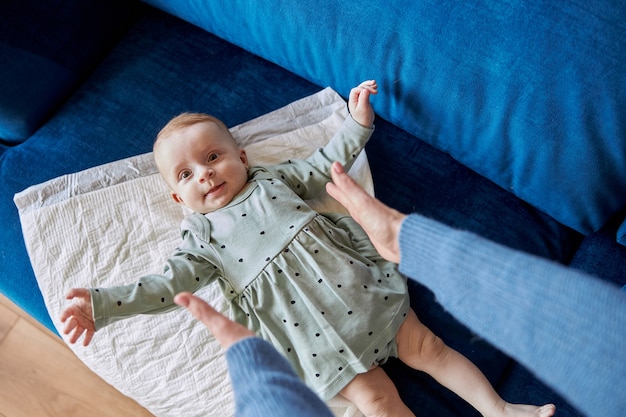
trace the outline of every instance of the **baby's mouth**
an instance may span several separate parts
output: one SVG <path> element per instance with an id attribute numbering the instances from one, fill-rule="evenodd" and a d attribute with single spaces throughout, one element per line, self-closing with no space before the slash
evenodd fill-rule
<path id="1" fill-rule="evenodd" d="M 217 192 L 221 190 L 223 187 L 225 183 L 221 183 L 221 184 L 215 186 L 208 190 L 208 192 L 204 195 L 209 195 Z"/>

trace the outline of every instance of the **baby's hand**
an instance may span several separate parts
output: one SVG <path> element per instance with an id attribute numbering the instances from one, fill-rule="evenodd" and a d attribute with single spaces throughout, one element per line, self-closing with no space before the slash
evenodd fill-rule
<path id="1" fill-rule="evenodd" d="M 359 86 L 353 88 L 350 92 L 348 103 L 349 110 L 354 120 L 363 126 L 372 128 L 375 116 L 373 109 L 369 101 L 369 94 L 377 94 L 378 90 L 377 82 L 374 80 L 363 81 Z"/>
<path id="2" fill-rule="evenodd" d="M 86 289 L 82 288 L 78 289 L 71 289 L 65 299 L 74 300 L 73 304 L 64 310 L 60 318 L 61 322 L 65 323 L 69 318 L 63 333 L 66 335 L 72 333 L 69 340 L 70 343 L 75 343 L 84 332 L 85 336 L 83 342 L 83 346 L 88 346 L 95 332 L 95 326 L 92 314 L 92 306 L 90 292 Z"/>

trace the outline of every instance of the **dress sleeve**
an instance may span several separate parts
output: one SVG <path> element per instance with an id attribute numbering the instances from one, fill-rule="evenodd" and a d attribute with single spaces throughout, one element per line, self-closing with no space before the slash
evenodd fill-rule
<path id="1" fill-rule="evenodd" d="M 325 184 L 330 180 L 330 167 L 334 161 L 338 161 L 348 170 L 367 143 L 375 129 L 365 127 L 354 121 L 352 117 L 348 116 L 341 127 L 324 148 L 320 148 L 305 160 L 290 160 L 277 165 L 264 168 L 277 178 L 281 179 L 303 199 L 309 199 L 317 197 L 325 188 Z"/>
<path id="2" fill-rule="evenodd" d="M 215 266 L 202 256 L 202 251 L 192 249 L 202 244 L 197 242 L 198 238 L 189 232 L 183 232 L 187 237 L 181 246 L 167 261 L 161 274 L 151 274 L 143 276 L 136 282 L 131 284 L 106 288 L 96 288 L 90 289 L 94 322 L 97 330 L 116 321 L 140 314 L 156 314 L 166 312 L 177 307 L 173 300 L 176 294 L 184 291 L 193 292 L 215 280 L 219 273 Z"/>
<path id="3" fill-rule="evenodd" d="M 252 337 L 240 341 L 230 347 L 226 353 L 226 357 L 235 397 L 236 415 L 240 417 L 262 417 L 266 416 L 283 417 L 332 417 L 333 415 L 324 402 L 307 387 L 294 372 L 288 362 L 268 343 L 258 338 Z"/>

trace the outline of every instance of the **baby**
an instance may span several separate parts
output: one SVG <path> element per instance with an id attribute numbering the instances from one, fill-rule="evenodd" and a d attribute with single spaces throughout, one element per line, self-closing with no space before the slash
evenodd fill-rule
<path id="1" fill-rule="evenodd" d="M 555 410 L 553 404 L 540 407 L 509 404 L 499 397 L 482 373 L 467 359 L 447 346 L 420 322 L 410 307 L 405 279 L 396 270 L 396 265 L 386 261 L 378 254 L 364 232 L 349 216 L 317 213 L 303 201 L 315 197 L 325 188 L 333 161 L 339 161 L 348 169 L 373 133 L 374 113 L 368 98 L 378 89 L 376 81 L 366 81 L 351 90 L 348 105 L 351 116 L 328 144 L 306 160 L 291 160 L 272 167 L 250 167 L 245 150 L 239 148 L 227 128 L 221 121 L 205 114 L 183 114 L 170 121 L 158 135 L 154 147 L 154 157 L 160 173 L 170 188 L 172 199 L 194 211 L 181 224 L 181 243 L 166 264 L 162 274 L 144 276 L 135 283 L 112 288 L 72 289 L 66 297 L 74 302 L 62 313 L 61 322 L 67 322 L 64 332 L 73 344 L 84 334 L 84 346 L 89 344 L 96 330 L 115 321 L 135 315 L 159 313 L 175 308 L 174 296 L 183 291 L 193 292 L 216 280 L 229 304 L 231 318 L 246 326 L 271 343 L 290 361 L 299 375 L 322 399 L 327 400 L 339 393 L 350 400 L 367 416 L 414 416 L 401 400 L 393 384 L 379 365 L 393 355 L 412 367 L 426 372 L 470 403 L 485 416 L 552 416 Z"/>

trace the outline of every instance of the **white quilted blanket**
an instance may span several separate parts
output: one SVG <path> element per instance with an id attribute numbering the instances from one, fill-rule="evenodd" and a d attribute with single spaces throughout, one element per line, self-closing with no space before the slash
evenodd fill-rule
<path id="1" fill-rule="evenodd" d="M 63 297 L 71 287 L 107 286 L 132 282 L 142 274 L 160 272 L 164 261 L 172 252 L 179 239 L 179 225 L 186 212 L 172 201 L 153 164 L 151 154 L 145 154 L 68 175 L 31 187 L 15 196 L 29 255 L 45 302 L 52 318 L 57 318 L 68 303 Z M 233 396 L 221 348 L 206 329 L 181 308 L 170 313 L 153 316 L 141 316 L 118 322 L 98 332 L 89 347 L 69 345 L 77 356 L 106 381 L 159 417 L 228 416 L 234 413 Z M 235 137 L 246 150 L 252 164 L 270 164 L 291 158 L 304 158 L 328 141 L 347 115 L 346 104 L 337 93 L 328 88 L 292 104 L 231 129 Z M 364 152 L 350 173 L 371 191 L 373 185 Z M 225 309 L 217 285 L 200 290 L 199 295 L 221 310 Z M 329 403 L 337 416 L 353 416 L 357 412 L 347 401 L 337 398 Z M 320 210 L 340 210 L 341 206 L 326 196 L 314 202 Z M 57 321 L 58 331 L 62 332 L 62 324 Z"/>

